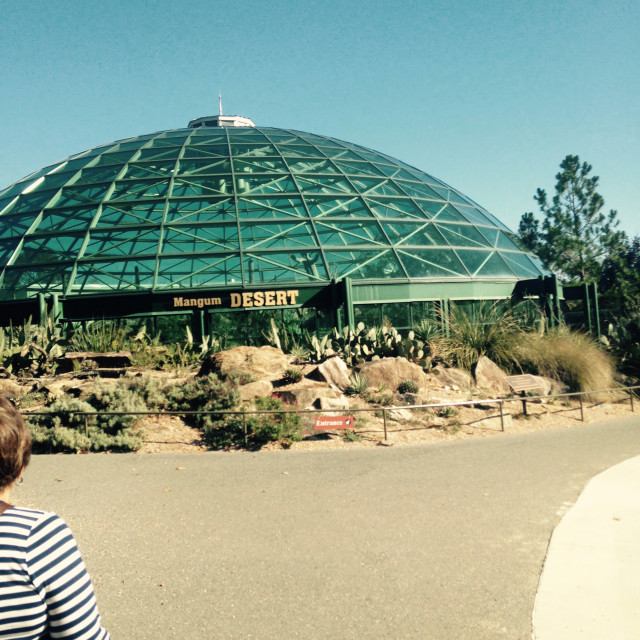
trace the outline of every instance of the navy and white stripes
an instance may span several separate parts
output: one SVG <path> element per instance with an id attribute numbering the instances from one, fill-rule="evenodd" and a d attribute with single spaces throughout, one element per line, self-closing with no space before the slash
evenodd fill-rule
<path id="1" fill-rule="evenodd" d="M 51 638 L 63 638 L 71 640 L 109 640 L 109 634 L 101 625 L 91 582 L 71 532 L 65 523 L 55 514 L 18 507 L 13 507 L 0 516 L 0 639 L 25 640 L 40 640 L 48 631 Z"/>

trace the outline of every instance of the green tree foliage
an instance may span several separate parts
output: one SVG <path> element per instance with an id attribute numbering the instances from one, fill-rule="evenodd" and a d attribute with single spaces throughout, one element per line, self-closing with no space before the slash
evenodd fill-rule
<path id="1" fill-rule="evenodd" d="M 617 211 L 611 210 L 607 213 L 603 212 L 604 198 L 597 192 L 599 177 L 590 175 L 593 167 L 585 162 L 581 163 L 578 155 L 567 155 L 560 165 L 561 170 L 556 176 L 555 195 L 550 199 L 544 189 L 538 189 L 534 198 L 538 205 L 543 218 L 541 223 L 531 211 L 522 216 L 519 227 L 519 236 L 522 243 L 541 258 L 546 267 L 568 282 L 593 281 L 600 277 L 605 259 L 617 251 L 625 240 L 625 233 L 618 230 Z"/>
<path id="2" fill-rule="evenodd" d="M 624 312 L 640 312 L 640 237 L 636 237 L 631 241 L 625 241 L 623 245 L 607 257 L 603 264 L 602 274 L 599 283 L 599 289 L 605 306 L 618 309 Z"/>

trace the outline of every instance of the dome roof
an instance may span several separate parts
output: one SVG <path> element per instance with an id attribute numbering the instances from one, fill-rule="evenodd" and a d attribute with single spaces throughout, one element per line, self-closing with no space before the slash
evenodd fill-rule
<path id="1" fill-rule="evenodd" d="M 44 292 L 69 296 L 91 293 L 234 287 L 264 284 L 319 284 L 346 277 L 356 280 L 520 280 L 544 275 L 538 259 L 517 247 L 512 233 L 500 221 L 470 199 L 434 177 L 379 152 L 328 137 L 277 128 L 254 127 L 249 119 L 220 121 L 216 117 L 193 120 L 190 127 L 137 136 L 88 150 L 40 170 L 0 192 L 0 300 L 25 299 Z"/>

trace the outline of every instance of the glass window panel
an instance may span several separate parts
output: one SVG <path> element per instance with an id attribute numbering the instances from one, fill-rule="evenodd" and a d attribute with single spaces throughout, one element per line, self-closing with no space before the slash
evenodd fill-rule
<path id="1" fill-rule="evenodd" d="M 39 192 L 22 195 L 19 197 L 16 203 L 12 205 L 11 209 L 9 210 L 11 214 L 15 214 L 25 212 L 31 212 L 40 209 L 46 205 L 57 192 L 56 189 L 52 191 L 44 192 Z"/>
<path id="2" fill-rule="evenodd" d="M 411 303 L 412 318 L 412 322 L 417 325 L 421 320 L 425 319 L 438 320 L 440 305 L 439 301 L 420 301 Z"/>
<path id="3" fill-rule="evenodd" d="M 137 162 L 129 164 L 126 169 L 126 172 L 122 178 L 131 179 L 162 178 L 175 172 L 175 161 L 172 159 L 166 161 L 144 162 Z"/>
<path id="4" fill-rule="evenodd" d="M 154 254 L 158 251 L 159 227 L 145 230 L 131 229 L 120 231 L 103 231 L 93 230 L 83 256 L 85 258 L 92 256 L 108 257 L 115 256 L 135 256 L 147 254 Z"/>
<path id="5" fill-rule="evenodd" d="M 222 132 L 218 133 L 212 133 L 211 129 L 203 128 L 198 129 L 194 129 L 189 141 L 189 146 L 193 145 L 208 144 L 225 144 L 226 146 L 227 140 L 226 133 Z"/>
<path id="6" fill-rule="evenodd" d="M 130 180 L 116 182 L 114 189 L 108 200 L 130 200 L 148 198 L 159 198 L 166 195 L 169 187 L 169 179 L 161 180 Z"/>
<path id="7" fill-rule="evenodd" d="M 318 222 L 316 226 L 321 245 L 325 246 L 345 245 L 343 246 L 363 245 L 367 245 L 372 243 L 388 245 L 389 244 L 376 221 L 362 220 L 364 221 L 344 221 L 333 224 Z"/>
<path id="8" fill-rule="evenodd" d="M 48 263 L 73 260 L 76 256 L 81 246 L 84 239 L 84 233 L 74 235 L 59 235 L 40 238 L 28 237 L 25 241 L 23 246 L 15 262 L 16 265 Z"/>
<path id="9" fill-rule="evenodd" d="M 98 203 L 103 199 L 109 187 L 109 184 L 104 184 L 100 185 L 81 185 L 64 188 L 60 196 L 55 202 L 56 206 L 63 206 L 76 204 L 85 205 L 88 203 Z"/>
<path id="10" fill-rule="evenodd" d="M 190 175 L 207 174 L 211 175 L 224 174 L 231 174 L 231 163 L 228 158 L 216 157 L 218 158 L 196 159 L 180 159 L 177 173 L 182 177 Z"/>
<path id="11" fill-rule="evenodd" d="M 227 144 L 220 144 L 216 145 L 202 145 L 195 146 L 190 145 L 184 148 L 183 158 L 212 158 L 229 157 L 229 149 Z"/>
<path id="12" fill-rule="evenodd" d="M 363 217 L 372 218 L 373 216 L 360 197 L 349 196 L 340 198 L 330 197 L 321 197 L 311 198 L 307 197 L 305 200 L 309 208 L 309 212 L 312 217 L 329 219 L 336 218 Z"/>
<path id="13" fill-rule="evenodd" d="M 182 342 L 186 339 L 187 335 L 186 331 L 190 324 L 190 320 L 191 314 L 176 314 L 178 315 L 155 316 L 153 319 L 153 331 L 152 335 L 159 335 L 163 344 L 168 344 Z"/>
<path id="14" fill-rule="evenodd" d="M 113 204 L 105 205 L 96 224 L 96 228 L 107 227 L 111 227 L 119 225 L 137 224 L 158 223 L 162 221 L 164 214 L 164 202 L 150 202 L 148 203 L 123 203 L 120 205 Z"/>
<path id="15" fill-rule="evenodd" d="M 118 152 L 104 153 L 100 156 L 98 158 L 94 166 L 113 165 L 121 165 L 129 161 L 133 156 L 132 152 L 126 151 L 128 152 Z"/>
<path id="16" fill-rule="evenodd" d="M 260 176 L 249 174 L 235 174 L 236 194 L 260 194 L 285 193 L 296 192 L 297 190 L 292 180 L 286 175 L 274 178 L 270 176 Z"/>
<path id="17" fill-rule="evenodd" d="M 334 159 L 334 164 L 343 172 L 350 175 L 362 175 L 381 176 L 385 175 L 378 166 L 371 163 L 362 161 L 358 162 L 354 161 L 338 159 Z"/>
<path id="18" fill-rule="evenodd" d="M 265 221 L 261 223 L 245 223 L 242 227 L 242 243 L 244 249 L 265 248 L 286 248 L 315 247 L 317 244 L 310 224 L 302 222 L 273 222 Z"/>
<path id="19" fill-rule="evenodd" d="M 404 245 L 433 246 L 447 246 L 447 242 L 439 231 L 437 227 L 431 223 L 420 221 L 412 222 L 388 222 L 382 223 L 383 228 L 393 244 Z"/>
<path id="20" fill-rule="evenodd" d="M 385 303 L 382 305 L 383 321 L 385 324 L 389 324 L 398 329 L 407 328 L 411 326 L 410 315 L 410 305 L 406 302 L 400 302 L 396 303 Z"/>
<path id="21" fill-rule="evenodd" d="M 403 218 L 410 217 L 422 220 L 426 219 L 425 212 L 417 205 L 419 204 L 407 199 L 388 199 L 367 197 L 365 200 L 376 216 L 382 218 Z"/>
<path id="22" fill-rule="evenodd" d="M 540 267 L 537 266 L 535 261 L 525 254 L 519 253 L 503 252 L 501 255 L 517 276 L 531 278 L 540 276 L 547 273 L 540 263 Z"/>
<path id="23" fill-rule="evenodd" d="M 303 174 L 338 174 L 338 170 L 336 168 L 330 161 L 322 159 L 299 159 L 295 160 L 290 160 L 288 164 L 292 173 Z"/>
<path id="24" fill-rule="evenodd" d="M 416 182 L 416 177 L 405 169 L 396 165 L 390 165 L 382 163 L 378 163 L 377 166 L 382 173 L 397 180 L 401 180 L 403 182 L 407 181 L 412 182 Z"/>
<path id="25" fill-rule="evenodd" d="M 213 285 L 242 285 L 242 277 L 239 255 L 224 255 L 222 256 L 209 256 L 165 257 L 160 260 L 157 281 L 157 288 L 165 289 L 170 288 L 184 288 L 201 287 Z"/>
<path id="26" fill-rule="evenodd" d="M 275 133 L 274 130 L 267 130 L 266 134 L 269 140 L 280 145 L 283 145 L 295 143 L 300 143 L 300 138 L 294 134 L 284 133 Z"/>
<path id="27" fill-rule="evenodd" d="M 10 239 L 4 240 L 0 240 L 0 262 L 5 265 L 15 250 L 20 241 L 18 237 Z"/>
<path id="28" fill-rule="evenodd" d="M 239 246 L 238 237 L 238 229 L 235 223 L 193 227 L 189 226 L 182 227 L 167 227 L 164 232 L 162 247 L 162 254 L 177 253 L 212 253 L 223 251 L 238 250 Z"/>
<path id="29" fill-rule="evenodd" d="M 169 201 L 166 222 L 190 224 L 194 222 L 225 220 L 236 217 L 235 206 L 232 199 L 228 198 L 197 198 L 170 202 Z"/>
<path id="30" fill-rule="evenodd" d="M 149 148 L 141 149 L 139 153 L 131 156 L 131 160 L 135 162 L 145 162 L 154 160 L 156 161 L 161 160 L 168 163 L 172 160 L 175 161 L 180 154 L 180 147 L 173 147 L 171 148 Z"/>
<path id="31" fill-rule="evenodd" d="M 282 156 L 286 158 L 326 158 L 326 155 L 320 150 L 314 147 L 307 145 L 292 145 L 288 146 L 283 146 L 278 148 Z"/>
<path id="32" fill-rule="evenodd" d="M 286 173 L 288 170 L 283 160 L 277 157 L 270 157 L 268 158 L 262 158 L 242 159 L 234 158 L 233 165 L 236 173 L 269 173 L 273 172 L 280 173 Z"/>
<path id="33" fill-rule="evenodd" d="M 296 180 L 299 189 L 304 193 L 331 194 L 332 193 L 355 193 L 353 188 L 346 179 L 337 177 L 329 176 L 319 177 L 315 179 L 311 178 L 304 178 L 297 175 Z"/>
<path id="34" fill-rule="evenodd" d="M 111 182 L 116 178 L 122 167 L 115 165 L 107 166 L 83 169 L 79 175 L 70 183 L 74 185 L 79 185 L 94 182 Z M 70 175 L 76 175 L 75 171 Z"/>
<path id="35" fill-rule="evenodd" d="M 289 282 L 299 282 L 323 280 L 328 279 L 326 271 L 320 252 L 310 250 L 298 252 L 276 252 L 260 253 L 253 251 L 245 254 L 244 262 L 245 272 L 249 283 L 278 282 L 284 283 Z"/>
<path id="36" fill-rule="evenodd" d="M 385 249 L 380 251 L 362 250 L 336 251 L 324 251 L 329 265 L 330 272 L 332 277 L 345 277 L 381 279 L 395 277 L 404 277 L 405 273 L 391 249 Z"/>
<path id="37" fill-rule="evenodd" d="M 0 238 L 9 238 L 14 237 L 21 238 L 30 227 L 38 216 L 38 212 L 31 212 L 33 213 L 27 214 L 4 216 L 2 218 L 2 223 L 0 226 Z"/>
<path id="38" fill-rule="evenodd" d="M 144 288 L 150 289 L 152 287 L 155 267 L 155 260 L 132 260 L 128 261 L 101 262 L 93 261 L 78 264 L 76 277 L 72 285 L 73 293 L 83 292 L 88 294 L 92 292 L 98 292 L 108 290 L 125 290 L 130 289 L 134 290 Z"/>
<path id="39" fill-rule="evenodd" d="M 416 198 L 431 198 L 442 202 L 442 197 L 427 185 L 415 182 L 400 181 L 399 185 L 408 196 Z"/>
<path id="40" fill-rule="evenodd" d="M 60 265 L 33 267 L 15 269 L 7 266 L 4 276 L 3 288 L 11 293 L 11 299 L 23 299 L 27 297 L 34 297 L 39 291 L 63 292 L 69 277 L 70 266 Z"/>
<path id="41" fill-rule="evenodd" d="M 389 179 L 381 180 L 377 180 L 370 178 L 352 177 L 351 180 L 354 185 L 360 193 L 370 196 L 380 195 L 387 196 L 403 196 L 405 195 L 400 188 Z"/>
<path id="42" fill-rule="evenodd" d="M 284 219 L 289 218 L 308 217 L 301 198 L 297 197 L 291 198 L 258 198 L 254 199 L 246 198 L 238 198 L 238 214 L 241 219 Z"/>
<path id="43" fill-rule="evenodd" d="M 210 334 L 215 337 L 224 340 L 224 344 L 226 348 L 238 345 L 246 345 L 247 340 L 245 330 L 246 320 L 248 313 L 244 311 L 239 311 L 235 312 L 213 312 L 209 314 L 209 320 Z"/>
<path id="44" fill-rule="evenodd" d="M 242 144 L 238 144 L 232 143 L 232 155 L 235 157 L 254 157 L 277 156 L 278 154 L 273 146 L 269 144 L 254 145 Z"/>
<path id="45" fill-rule="evenodd" d="M 443 224 L 435 225 L 450 245 L 456 247 L 488 247 L 490 245 L 486 238 L 474 227 L 470 225 L 452 224 Z"/>
<path id="46" fill-rule="evenodd" d="M 421 278 L 468 277 L 469 274 L 453 251 L 440 248 L 435 249 L 411 250 L 398 250 L 401 259 L 407 270 L 410 277 Z"/>
<path id="47" fill-rule="evenodd" d="M 459 213 L 454 207 L 449 204 L 439 207 L 437 213 L 433 215 L 433 219 L 439 222 L 468 222 L 468 220 Z M 424 201 L 421 202 L 421 207 L 425 205 Z"/>
<path id="48" fill-rule="evenodd" d="M 512 277 L 512 273 L 494 251 L 474 250 L 466 250 L 458 249 L 456 252 L 472 276 L 478 275 L 480 271 L 485 275 Z"/>
<path id="49" fill-rule="evenodd" d="M 156 137 L 148 144 L 146 148 L 162 148 L 169 147 L 181 149 L 183 141 L 179 139 L 174 138 Z M 141 145 L 138 143 L 134 143 L 139 147 Z"/>
<path id="50" fill-rule="evenodd" d="M 362 321 L 367 329 L 374 327 L 380 327 L 382 324 L 381 305 L 354 305 L 354 320 L 356 325 Z"/>
<path id="51" fill-rule="evenodd" d="M 232 175 L 219 175 L 210 177 L 182 176 L 174 178 L 173 186 L 171 195 L 174 197 L 192 197 L 211 196 L 225 194 L 231 194 L 232 190 Z"/>

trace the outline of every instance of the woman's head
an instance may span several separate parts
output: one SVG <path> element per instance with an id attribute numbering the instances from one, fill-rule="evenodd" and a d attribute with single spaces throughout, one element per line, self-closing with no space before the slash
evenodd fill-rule
<path id="1" fill-rule="evenodd" d="M 6 398 L 0 396 L 0 491 L 4 490 L 15 482 L 29 462 L 31 451 L 31 437 L 30 432 L 24 421 L 15 408 Z"/>

